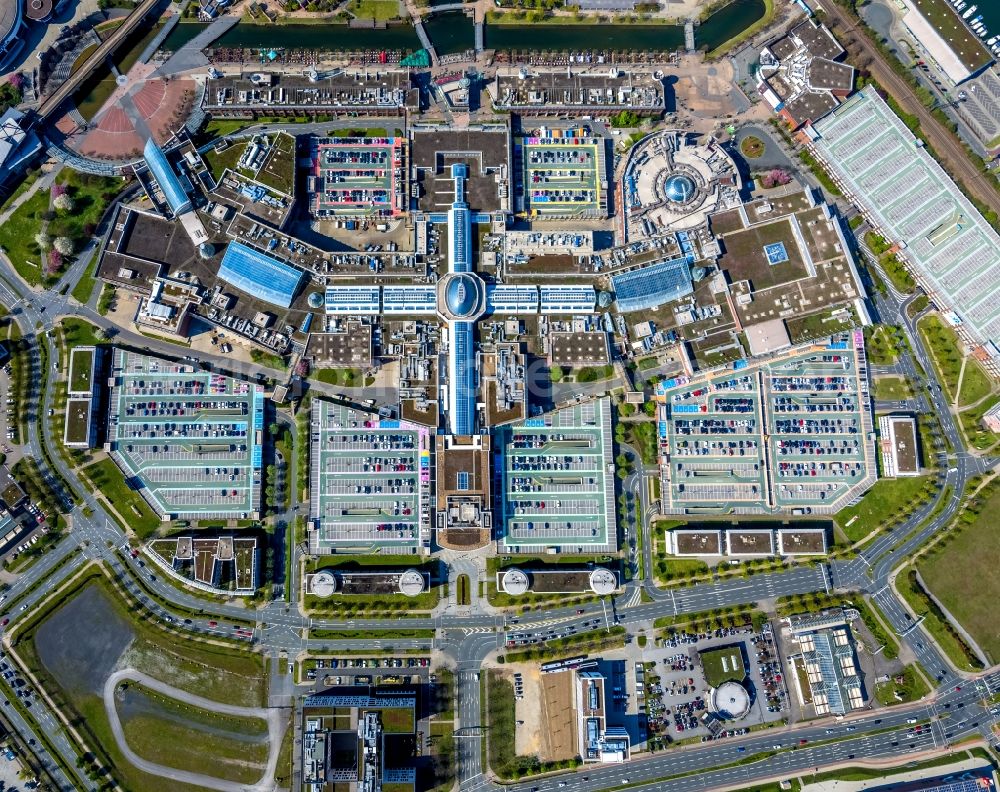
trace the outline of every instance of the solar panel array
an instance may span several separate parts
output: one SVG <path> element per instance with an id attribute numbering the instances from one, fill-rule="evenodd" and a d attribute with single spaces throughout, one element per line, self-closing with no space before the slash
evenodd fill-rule
<path id="1" fill-rule="evenodd" d="M 219 270 L 219 277 L 250 295 L 279 306 L 286 308 L 290 306 L 304 273 L 240 242 L 231 242 L 227 248 Z"/>
<path id="2" fill-rule="evenodd" d="M 612 282 L 620 312 L 628 312 L 649 309 L 678 299 L 692 293 L 693 289 L 689 263 L 689 259 L 686 257 L 664 261 L 619 275 L 613 276 Z"/>

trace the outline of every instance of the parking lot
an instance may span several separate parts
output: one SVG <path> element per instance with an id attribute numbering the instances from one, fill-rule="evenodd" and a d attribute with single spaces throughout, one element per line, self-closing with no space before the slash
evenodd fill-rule
<path id="1" fill-rule="evenodd" d="M 8 363 L 0 371 L 0 396 L 3 400 L 5 410 L 0 418 L 0 432 L 5 439 L 0 444 L 0 448 L 7 457 L 8 464 L 13 464 L 20 457 L 18 419 L 16 402 L 10 389 L 10 367 Z"/>
<path id="2" fill-rule="evenodd" d="M 192 366 L 116 350 L 109 433 L 113 458 L 129 477 L 136 477 L 144 483 L 149 499 L 161 515 L 201 518 L 249 518 L 258 508 L 260 497 L 263 431 L 263 391 L 259 385 L 211 373 L 198 371 Z"/>
<path id="3" fill-rule="evenodd" d="M 752 725 L 779 721 L 787 715 L 788 703 L 777 650 L 770 629 L 755 633 L 750 626 L 696 634 L 684 631 L 666 632 L 654 649 L 645 649 L 635 667 L 635 688 L 641 706 L 645 706 L 650 740 L 657 745 L 692 737 L 705 741 L 744 734 Z M 746 717 L 736 720 L 719 721 L 706 716 L 712 709 L 710 694 L 711 686 L 705 678 L 719 672 L 713 662 L 720 653 L 728 658 L 738 654 L 743 667 L 735 672 L 726 665 L 728 677 L 735 680 L 745 670 L 744 686 L 750 693 L 750 710 Z M 645 679 L 639 680 L 640 668 Z"/>
<path id="4" fill-rule="evenodd" d="M 396 420 L 386 420 L 333 403 L 317 400 L 313 404 L 312 515 L 318 522 L 318 530 L 312 532 L 313 552 L 325 552 L 328 548 L 349 547 L 364 549 L 391 547 L 401 550 L 418 547 L 422 540 L 421 525 L 429 526 L 430 439 L 428 429 Z"/>
<path id="5" fill-rule="evenodd" d="M 613 484 L 607 473 L 611 460 L 610 409 L 607 398 L 558 410 L 545 418 L 531 419 L 502 432 L 504 451 L 503 458 L 505 543 L 508 548 L 545 546 L 555 544 L 598 550 L 608 548 L 614 543 Z"/>
<path id="6" fill-rule="evenodd" d="M 424 683 L 428 680 L 430 661 L 428 657 L 406 656 L 408 657 L 355 657 L 339 658 L 335 657 L 313 658 L 300 662 L 298 674 L 299 680 L 304 683 L 314 682 L 317 689 L 337 685 L 411 683 L 415 682 Z"/>
<path id="7" fill-rule="evenodd" d="M 525 209 L 532 215 L 595 215 L 600 209 L 602 200 L 600 170 L 602 163 L 598 141 L 587 138 L 572 138 L 526 137 L 518 145 L 523 161 L 523 185 Z"/>
<path id="8" fill-rule="evenodd" d="M 405 180 L 405 138 L 321 138 L 313 142 L 309 175 L 312 200 L 311 212 L 317 217 L 327 217 L 335 215 L 390 215 L 398 213 Z"/>
<path id="9" fill-rule="evenodd" d="M 667 473 L 670 503 L 679 511 L 694 508 L 726 512 L 743 506 L 765 511 L 786 508 L 832 512 L 875 479 L 874 458 L 866 439 L 872 420 L 867 411 L 867 383 L 863 371 L 863 346 L 849 334 L 842 334 L 824 348 L 787 356 L 750 369 L 746 367 L 694 381 L 682 380 L 666 390 L 660 426 L 661 443 L 668 450 Z"/>

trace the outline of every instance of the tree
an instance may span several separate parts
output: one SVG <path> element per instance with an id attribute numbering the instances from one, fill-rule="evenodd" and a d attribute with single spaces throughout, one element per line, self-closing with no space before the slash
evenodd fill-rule
<path id="1" fill-rule="evenodd" d="M 62 194 L 55 199 L 53 204 L 57 210 L 69 212 L 74 208 L 74 202 L 71 196 L 67 194 Z"/>
<path id="2" fill-rule="evenodd" d="M 47 249 L 50 244 L 50 240 L 48 236 L 43 232 L 39 232 L 34 237 L 36 244 L 43 250 Z"/>
<path id="3" fill-rule="evenodd" d="M 55 250 L 64 256 L 73 254 L 74 244 L 70 238 L 64 236 L 56 238 L 53 244 Z"/>

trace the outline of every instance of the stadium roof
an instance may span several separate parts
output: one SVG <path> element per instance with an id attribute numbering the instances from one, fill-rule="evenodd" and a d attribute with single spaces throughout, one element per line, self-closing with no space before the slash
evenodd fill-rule
<path id="1" fill-rule="evenodd" d="M 953 309 L 980 343 L 988 343 L 990 353 L 1000 357 L 1000 283 L 995 274 L 1000 271 L 1000 238 L 941 167 L 870 85 L 812 127 L 814 148 L 834 176 L 882 233 L 902 248 L 901 254 L 912 266 L 919 280 L 939 307 Z"/>
<path id="2" fill-rule="evenodd" d="M 619 310 L 625 312 L 649 309 L 678 299 L 691 293 L 693 289 L 688 257 L 684 257 L 661 262 L 612 277 L 612 281 Z"/>
<path id="3" fill-rule="evenodd" d="M 290 306 L 303 275 L 300 271 L 239 242 L 231 242 L 227 248 L 219 270 L 219 277 L 250 295 L 285 308 Z"/>
<path id="4" fill-rule="evenodd" d="M 170 165 L 163 151 L 153 140 L 148 139 L 144 148 L 144 157 L 149 170 L 159 185 L 171 210 L 175 215 L 179 215 L 192 209 L 192 203 L 182 187 L 178 177 Z"/>

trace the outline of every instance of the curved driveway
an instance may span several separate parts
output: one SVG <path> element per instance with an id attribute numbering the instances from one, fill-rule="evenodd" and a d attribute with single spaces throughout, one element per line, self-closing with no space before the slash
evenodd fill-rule
<path id="1" fill-rule="evenodd" d="M 128 761 L 141 771 L 177 782 L 228 792 L 266 792 L 275 788 L 274 777 L 284 731 L 284 724 L 280 710 L 274 709 L 240 707 L 209 700 L 171 686 L 135 669 L 123 669 L 112 674 L 105 683 L 103 694 L 104 706 L 118 747 Z M 146 760 L 135 753 L 127 744 L 115 702 L 115 693 L 118 683 L 124 681 L 134 681 L 165 696 L 204 710 L 241 718 L 253 717 L 266 721 L 268 728 L 269 754 L 264 774 L 256 784 L 250 785 L 232 782 L 197 773 L 175 769 Z"/>

